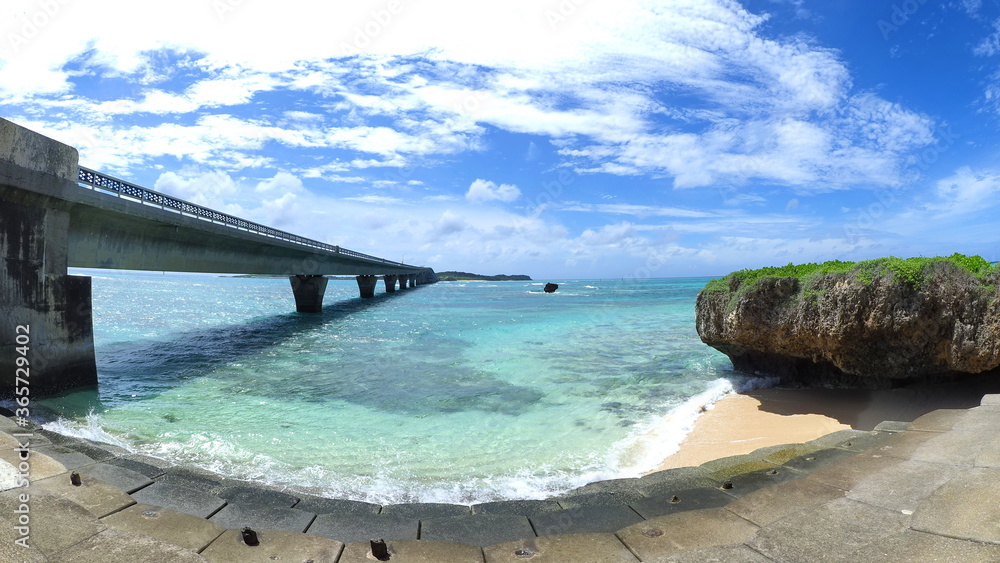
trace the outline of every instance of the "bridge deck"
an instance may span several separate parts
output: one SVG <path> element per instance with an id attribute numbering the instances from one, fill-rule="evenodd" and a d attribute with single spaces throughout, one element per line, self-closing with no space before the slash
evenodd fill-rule
<path id="1" fill-rule="evenodd" d="M 80 185 L 89 189 L 69 195 L 76 205 L 71 208 L 69 266 L 76 267 L 255 274 L 364 275 L 407 274 L 422 272 L 425 268 L 388 260 L 293 234 L 204 207 L 85 168 L 79 167 L 78 179 Z"/>

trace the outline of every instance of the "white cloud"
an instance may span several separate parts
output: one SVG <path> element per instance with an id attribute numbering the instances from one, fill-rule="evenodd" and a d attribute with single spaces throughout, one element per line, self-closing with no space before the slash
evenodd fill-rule
<path id="1" fill-rule="evenodd" d="M 742 237 L 721 237 L 704 249 L 708 264 L 712 262 L 727 266 L 716 271 L 722 273 L 734 264 L 741 268 L 746 267 L 779 266 L 792 262 L 819 262 L 839 258 L 856 249 L 844 236 L 803 238 L 789 237 Z M 753 257 L 753 263 L 747 263 L 747 257 Z"/>
<path id="2" fill-rule="evenodd" d="M 961 0 L 962 5 L 969 15 L 975 15 L 979 11 L 982 6 L 982 0 Z"/>
<path id="3" fill-rule="evenodd" d="M 299 192 L 304 189 L 302 181 L 295 175 L 285 172 L 278 172 L 273 178 L 259 182 L 256 187 L 256 192 L 272 192 L 276 191 L 293 192 Z"/>
<path id="4" fill-rule="evenodd" d="M 273 90 L 281 85 L 282 77 L 260 74 L 235 78 L 224 76 L 201 80 L 182 93 L 174 93 L 160 89 L 148 88 L 142 93 L 141 99 L 133 99 L 125 98 L 90 104 L 87 100 L 73 96 L 64 101 L 82 108 L 91 109 L 101 116 L 128 115 L 138 113 L 165 114 L 188 114 L 202 109 L 244 105 L 250 102 L 257 93 Z M 299 111 L 298 115 L 311 115 Z"/>
<path id="5" fill-rule="evenodd" d="M 759 180 L 777 182 L 808 191 L 822 191 L 869 183 L 896 186 L 901 180 L 905 155 L 914 149 L 933 142 L 933 124 L 930 119 L 917 115 L 870 95 L 862 95 L 849 99 L 837 114 L 807 121 L 790 117 L 777 117 L 759 120 L 721 122 L 700 134 L 682 133 L 638 136 L 609 157 L 633 171 L 661 170 L 672 174 L 676 188 L 689 188 Z"/>
<path id="6" fill-rule="evenodd" d="M 990 57 L 1000 52 L 1000 19 L 996 19 L 993 23 L 994 32 L 982 40 L 973 48 L 973 53 L 979 56 Z"/>
<path id="7" fill-rule="evenodd" d="M 291 147 L 321 147 L 359 152 L 364 156 L 343 161 L 345 167 L 407 166 L 413 158 L 481 149 L 484 126 L 566 140 L 562 155 L 577 161 L 577 171 L 625 175 L 670 173 L 678 187 L 698 187 L 721 181 L 766 180 L 811 190 L 833 183 L 897 183 L 904 154 L 925 142 L 929 120 L 902 108 L 872 113 L 871 106 L 886 103 L 872 96 L 850 96 L 851 78 L 838 53 L 797 38 L 769 39 L 759 29 L 765 19 L 728 0 L 629 1 L 579 4 L 558 23 L 546 15 L 554 7 L 528 0 L 478 6 L 473 12 L 457 0 L 444 0 L 418 9 L 403 1 L 393 14 L 382 1 L 328 4 L 297 2 L 277 4 L 246 2 L 219 13 L 203 1 L 189 0 L 148 7 L 143 20 L 158 22 L 155 26 L 115 20 L 133 12 L 131 3 L 108 0 L 97 9 L 67 3 L 34 40 L 38 43 L 0 56 L 0 96 L 15 100 L 43 94 L 69 94 L 66 98 L 33 101 L 74 108 L 81 120 L 136 113 L 165 115 L 259 104 L 259 94 L 278 90 L 305 91 L 331 98 L 331 114 L 350 113 L 338 126 L 323 129 L 324 116 L 299 110 L 281 110 L 283 121 L 231 117 L 225 126 L 237 135 L 208 138 L 204 126 L 221 127 L 207 118 L 196 124 L 129 127 L 131 158 L 118 154 L 120 164 L 169 155 L 207 165 L 261 166 L 271 157 L 240 154 L 272 141 Z M 74 93 L 69 61 L 75 59 L 86 73 L 142 77 L 143 85 L 135 99 L 87 100 Z M 27 0 L 4 3 L 12 21 L 39 8 Z M 673 94 L 705 100 L 707 107 L 676 107 Z M 171 81 L 186 75 L 199 76 L 181 91 L 171 91 Z M 676 126 L 653 125 L 659 115 L 676 116 Z M 344 58 L 343 45 L 355 47 L 364 57 Z M 242 30 L 268 29 L 268 42 Z M 372 115 L 389 116 L 392 124 L 373 124 Z M 175 68 L 159 57 L 165 53 L 178 60 Z M 663 85 L 663 92 L 648 90 L 651 83 Z M 511 28 L 517 30 L 518 41 L 508 41 Z M 135 137 L 170 139 L 165 144 Z M 462 14 L 462 25 L 455 25 L 453 15 Z M 909 127 L 910 137 L 895 134 Z"/>
<path id="8" fill-rule="evenodd" d="M 434 230 L 435 235 L 439 237 L 447 237 L 465 231 L 472 227 L 464 218 L 450 210 L 446 210 L 437 221 Z"/>
<path id="9" fill-rule="evenodd" d="M 576 202 L 556 206 L 556 210 L 567 211 L 631 215 L 641 218 L 653 216 L 660 216 L 684 218 L 704 218 L 716 216 L 713 212 L 693 210 L 673 207 L 626 204 L 588 204 Z"/>
<path id="10" fill-rule="evenodd" d="M 399 198 L 375 195 L 367 195 L 363 196 L 343 198 L 348 201 L 356 201 L 364 203 L 390 205 L 398 205 L 403 204 L 406 202 Z"/>
<path id="11" fill-rule="evenodd" d="M 466 195 L 467 200 L 480 202 L 493 201 L 512 202 L 522 195 L 520 191 L 515 185 L 505 184 L 498 185 L 494 182 L 481 179 L 476 179 L 470 186 Z"/>
<path id="12" fill-rule="evenodd" d="M 607 246 L 619 248 L 629 248 L 634 249 L 648 245 L 648 240 L 642 238 L 637 236 L 635 227 L 631 223 L 625 222 L 614 225 L 605 225 L 597 229 L 587 229 L 580 235 L 579 239 L 581 243 L 589 246 Z"/>
<path id="13" fill-rule="evenodd" d="M 228 206 L 229 199 L 240 192 L 239 187 L 232 177 L 222 172 L 213 171 L 185 177 L 173 172 L 165 172 L 159 176 L 153 187 L 154 190 L 197 204 L 220 210 Z"/>
<path id="14" fill-rule="evenodd" d="M 805 0 L 770 0 L 771 2 L 781 4 L 788 4 L 794 7 L 796 17 L 801 18 L 807 18 L 811 15 L 810 11 L 804 8 Z M 963 0 L 966 1 L 973 1 L 971 0 Z"/>
<path id="15" fill-rule="evenodd" d="M 420 155 L 451 152 L 459 149 L 463 142 L 459 137 L 436 136 L 433 132 L 421 134 L 418 130 L 411 133 L 390 128 L 365 126 L 320 128 L 301 124 L 273 125 L 264 121 L 227 114 L 202 116 L 189 125 L 166 122 L 151 126 L 133 125 L 116 129 L 100 125 L 85 126 L 88 135 L 71 134 L 68 130 L 82 129 L 74 122 L 18 121 L 23 125 L 78 147 L 81 153 L 81 161 L 95 167 L 101 166 L 94 161 L 117 167 L 125 167 L 160 157 L 174 157 L 180 162 L 188 161 L 204 166 L 234 169 L 269 165 L 274 159 L 262 151 L 267 143 L 278 143 L 287 147 L 302 149 L 337 149 L 353 151 L 357 154 L 370 154 L 382 157 L 375 159 L 354 159 L 347 163 L 339 161 L 303 170 L 304 177 L 330 177 L 332 173 L 371 167 L 403 167 L 408 163 L 406 155 Z M 101 143 L 90 143 L 88 139 L 102 139 Z"/>
<path id="16" fill-rule="evenodd" d="M 291 231 L 295 229 L 300 222 L 305 210 L 299 203 L 299 196 L 295 193 L 288 192 L 274 199 L 263 201 L 260 208 L 254 214 L 259 217 L 258 221 L 268 226 Z"/>
<path id="17" fill-rule="evenodd" d="M 293 121 L 312 122 L 322 122 L 325 117 L 321 114 L 303 111 L 286 111 L 283 115 L 288 119 Z"/>
<path id="18" fill-rule="evenodd" d="M 949 214 L 962 214 L 981 211 L 985 208 L 995 206 L 998 202 L 998 195 L 1000 195 L 1000 173 L 986 170 L 973 171 L 969 166 L 959 168 L 952 176 L 939 180 L 935 186 L 935 194 L 938 200 L 930 206 L 933 211 Z"/>

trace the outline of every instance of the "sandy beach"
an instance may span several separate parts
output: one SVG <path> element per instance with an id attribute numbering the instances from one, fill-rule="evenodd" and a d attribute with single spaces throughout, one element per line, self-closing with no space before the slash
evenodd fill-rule
<path id="1" fill-rule="evenodd" d="M 878 391 L 812 388 L 769 388 L 740 393 L 730 393 L 718 401 L 697 419 L 692 430 L 681 443 L 679 450 L 661 463 L 657 470 L 696 465 L 718 458 L 748 453 L 759 448 L 773 445 L 803 442 L 844 429 L 871 430 L 882 421 L 889 420 L 909 422 L 930 411 L 945 408 L 970 408 L 978 405 L 984 393 L 1000 393 L 1000 383 L 982 377 L 957 383 L 912 385 L 895 389 Z"/>

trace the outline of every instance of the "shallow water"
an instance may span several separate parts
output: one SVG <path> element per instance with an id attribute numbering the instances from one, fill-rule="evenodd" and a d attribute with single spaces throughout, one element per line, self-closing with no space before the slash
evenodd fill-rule
<path id="1" fill-rule="evenodd" d="M 694 300 L 707 279 L 551 281 L 561 284 L 556 294 L 542 293 L 543 282 L 445 282 L 361 301 L 354 281 L 330 281 L 321 315 L 296 315 L 288 280 L 103 272 L 94 276 L 94 321 L 100 388 L 32 403 L 47 410 L 51 429 L 119 443 L 133 450 L 246 478 L 370 502 L 478 502 L 507 498 L 541 498 L 596 479 L 633 475 L 652 468 L 674 449 L 702 405 L 728 390 L 733 375 L 726 357 L 701 343 L 694 330 Z"/>

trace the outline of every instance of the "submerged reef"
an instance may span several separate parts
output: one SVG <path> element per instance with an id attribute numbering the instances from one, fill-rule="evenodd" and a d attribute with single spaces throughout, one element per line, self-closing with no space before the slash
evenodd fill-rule
<path id="1" fill-rule="evenodd" d="M 696 310 L 697 331 L 702 341 L 726 354 L 738 371 L 781 378 L 783 383 L 835 387 L 888 388 L 919 381 L 940 381 L 997 370 L 1000 377 L 1000 268 L 980 257 L 957 254 L 948 257 L 903 259 L 892 257 L 860 262 L 831 262 L 737 271 L 709 283 L 698 295 Z"/>

